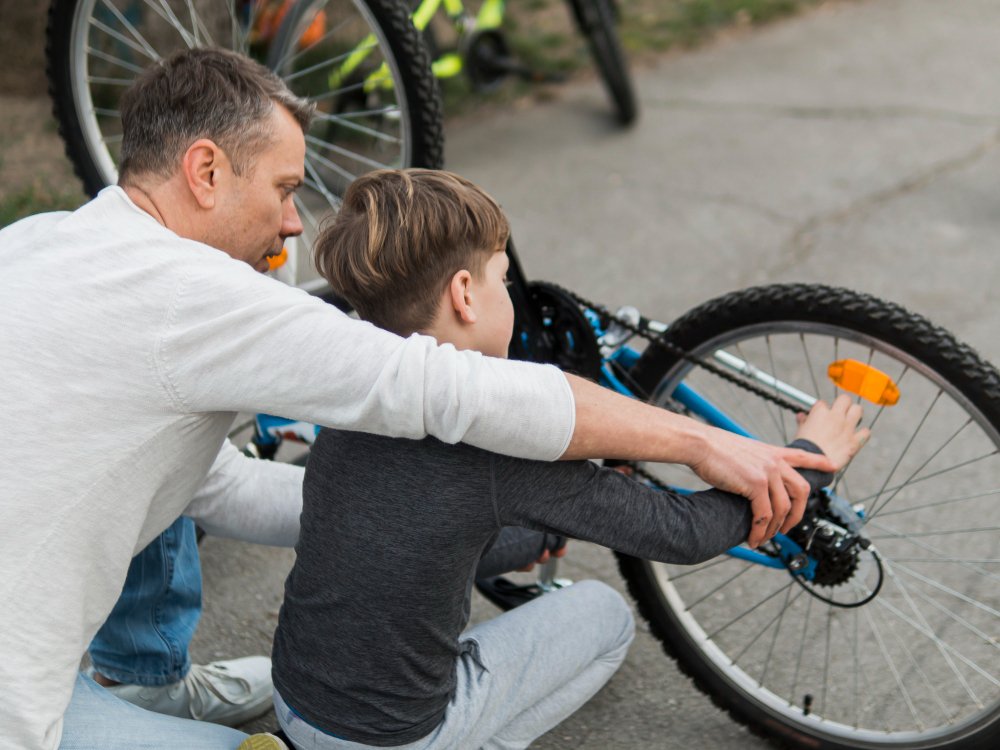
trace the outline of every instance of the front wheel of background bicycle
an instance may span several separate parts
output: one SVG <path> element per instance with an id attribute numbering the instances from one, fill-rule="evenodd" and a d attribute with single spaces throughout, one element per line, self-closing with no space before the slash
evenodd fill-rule
<path id="1" fill-rule="evenodd" d="M 630 72 L 617 32 L 617 15 L 611 0 L 568 0 L 578 29 L 585 38 L 601 77 L 614 105 L 617 119 L 623 125 L 632 124 L 638 115 L 638 107 Z"/>
<path id="2" fill-rule="evenodd" d="M 403 6 L 391 0 L 51 0 L 47 32 L 47 70 L 54 111 L 70 159 L 90 195 L 116 181 L 121 134 L 118 105 L 122 92 L 148 65 L 180 49 L 197 46 L 218 46 L 246 53 L 279 73 L 294 93 L 317 103 L 317 116 L 306 138 L 306 183 L 295 199 L 305 227 L 301 267 L 308 267 L 308 248 L 324 216 L 337 207 L 346 186 L 356 175 L 378 168 L 419 166 L 439 169 L 443 164 L 443 129 L 440 97 L 427 53 Z"/>
<path id="3" fill-rule="evenodd" d="M 681 348 L 718 364 L 756 374 L 758 385 L 788 394 L 794 389 L 831 401 L 839 391 L 826 374 L 829 364 L 852 359 L 890 376 L 901 394 L 894 407 L 863 403 L 872 438 L 834 485 L 835 494 L 864 509 L 864 535 L 874 544 L 827 586 L 800 587 L 788 573 L 726 556 L 687 569 L 619 556 L 619 565 L 639 608 L 666 650 L 705 693 L 737 719 L 786 746 L 827 749 L 985 750 L 1000 747 L 1000 582 L 1000 374 L 945 331 L 895 305 L 847 290 L 805 285 L 763 286 L 727 295 L 696 308 L 671 325 L 666 336 Z M 660 347 L 650 346 L 630 374 L 639 390 L 654 403 L 684 413 L 672 396 L 679 382 L 691 386 L 753 434 L 771 443 L 787 443 L 796 431 L 793 415 Z M 644 464 L 662 483 L 691 487 L 697 481 L 670 466 Z M 858 595 L 871 591 L 870 576 L 882 576 L 871 600 Z M 862 606 L 833 606 L 826 600 L 853 600 Z"/>

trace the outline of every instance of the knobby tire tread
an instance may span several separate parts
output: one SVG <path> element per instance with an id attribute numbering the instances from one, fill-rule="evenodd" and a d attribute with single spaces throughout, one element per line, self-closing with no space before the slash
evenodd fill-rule
<path id="1" fill-rule="evenodd" d="M 687 351 L 732 329 L 769 321 L 798 320 L 834 323 L 878 338 L 919 358 L 949 381 L 984 414 L 994 428 L 1000 427 L 1000 374 L 994 366 L 983 360 L 973 348 L 955 339 L 951 333 L 903 307 L 863 293 L 823 285 L 789 284 L 760 286 L 723 295 L 694 308 L 672 323 L 664 336 Z M 660 595 L 644 560 L 615 552 L 619 570 L 638 609 L 665 652 L 712 702 L 740 723 L 778 747 L 794 749 L 845 750 L 872 745 L 843 744 L 807 734 L 776 720 L 727 686 L 721 692 L 715 683 L 723 683 L 698 653 L 670 631 L 665 606 L 660 606 Z M 631 374 L 646 393 L 653 393 L 660 380 L 680 359 L 665 348 L 651 346 L 645 351 Z M 992 750 L 1000 746 L 1000 720 L 996 719 L 977 733 L 936 747 L 942 750 Z"/>
<path id="2" fill-rule="evenodd" d="M 394 0 L 365 0 L 366 5 L 380 24 L 396 59 L 408 101 L 413 133 L 412 152 L 410 162 L 407 166 L 440 169 L 444 167 L 443 107 L 437 79 L 433 76 L 431 57 L 420 35 L 414 27 L 408 10 L 405 5 Z"/>
<path id="3" fill-rule="evenodd" d="M 615 8 L 611 4 L 612 0 L 570 0 L 572 6 L 572 15 L 581 34 L 586 38 L 587 44 L 604 84 L 615 106 L 615 115 L 619 123 L 626 126 L 632 124 L 638 116 L 638 105 L 629 67 L 617 33 Z M 586 11 L 584 6 L 588 6 L 599 21 L 593 28 L 586 21 Z"/>

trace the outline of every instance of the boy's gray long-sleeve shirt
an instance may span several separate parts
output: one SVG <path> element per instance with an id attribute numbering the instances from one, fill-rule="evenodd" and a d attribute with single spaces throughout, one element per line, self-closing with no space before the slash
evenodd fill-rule
<path id="1" fill-rule="evenodd" d="M 673 563 L 697 563 L 746 540 L 752 520 L 748 500 L 716 489 L 685 495 L 654 490 L 619 473 L 584 461 L 548 463 L 505 457 L 465 445 L 447 445 L 433 438 L 415 441 L 324 429 L 311 452 L 304 485 L 304 502 L 296 563 L 288 579 L 273 650 L 274 684 L 288 705 L 310 724 L 341 738 L 376 746 L 396 746 L 423 738 L 441 722 L 454 688 L 456 659 L 463 649 L 458 637 L 468 622 L 472 582 L 477 563 L 503 526 L 522 526 L 594 542 L 637 557 Z M 814 490 L 828 483 L 831 475 L 802 471 Z M 812 444 L 800 441 L 794 446 L 816 451 Z"/>

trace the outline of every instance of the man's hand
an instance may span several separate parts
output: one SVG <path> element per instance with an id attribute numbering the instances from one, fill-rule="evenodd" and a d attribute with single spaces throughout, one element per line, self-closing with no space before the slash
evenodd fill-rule
<path id="1" fill-rule="evenodd" d="M 714 428 L 707 428 L 705 451 L 699 459 L 688 464 L 699 477 L 713 486 L 748 498 L 751 503 L 753 519 L 748 545 L 754 549 L 779 531 L 786 532 L 801 520 L 810 489 L 808 482 L 796 471 L 795 467 L 825 471 L 835 471 L 837 467 L 826 456 L 796 449 L 777 447 Z"/>
<path id="2" fill-rule="evenodd" d="M 856 404 L 847 395 L 841 394 L 830 407 L 824 401 L 818 401 L 807 415 L 798 415 L 799 427 L 795 437 L 810 441 L 819 447 L 835 466 L 835 471 L 842 469 L 860 449 L 871 435 L 867 428 L 858 429 L 862 414 L 861 406 Z"/>

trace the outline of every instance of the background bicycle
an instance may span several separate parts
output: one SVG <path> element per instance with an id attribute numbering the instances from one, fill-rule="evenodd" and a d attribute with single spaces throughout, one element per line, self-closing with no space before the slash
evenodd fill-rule
<path id="1" fill-rule="evenodd" d="M 319 112 L 307 137 L 306 183 L 295 199 L 307 231 L 292 246 L 289 262 L 281 272 L 287 280 L 310 289 L 319 288 L 308 255 L 311 241 L 325 215 L 337 207 L 340 195 L 354 176 L 378 167 L 443 166 L 443 141 L 440 99 L 426 52 L 403 7 L 392 0 L 298 0 L 288 3 L 252 0 L 52 0 L 47 31 L 47 68 L 57 117 L 68 155 L 90 194 L 115 181 L 120 131 L 118 100 L 125 88 L 147 65 L 177 49 L 207 44 L 240 50 L 278 72 L 295 93 L 316 103 Z M 346 58 L 360 50 L 364 53 L 353 71 L 356 77 L 337 81 L 331 78 Z"/>
<path id="2" fill-rule="evenodd" d="M 449 79 L 464 75 L 475 90 L 491 91 L 512 74 L 531 81 L 558 81 L 563 77 L 544 58 L 528 62 L 517 55 L 510 44 L 504 22 L 506 4 L 505 0 L 484 0 L 475 11 L 464 6 L 462 0 L 418 0 L 412 2 L 414 26 L 422 32 L 433 57 L 432 69 L 438 78 Z M 631 124 L 638 115 L 638 104 L 627 60 L 617 32 L 620 15 L 617 0 L 566 0 L 566 5 L 576 28 L 584 39 L 611 100 L 616 119 L 623 125 Z M 447 31 L 451 31 L 449 42 L 442 41 L 442 30 Z"/>

